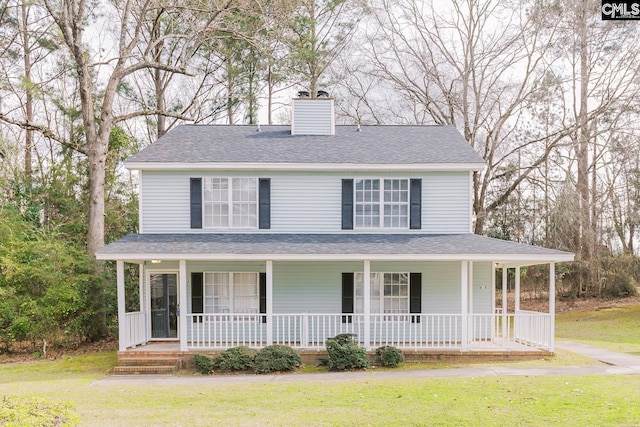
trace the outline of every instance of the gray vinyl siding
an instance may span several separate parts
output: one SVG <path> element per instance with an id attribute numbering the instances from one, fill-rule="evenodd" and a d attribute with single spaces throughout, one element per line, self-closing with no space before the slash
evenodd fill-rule
<path id="1" fill-rule="evenodd" d="M 335 134 L 334 112 L 333 99 L 294 99 L 293 103 L 292 122 L 291 134 L 295 135 L 331 135 Z"/>
<path id="2" fill-rule="evenodd" d="M 419 174 L 310 172 L 272 172 L 222 173 L 166 171 L 143 171 L 141 175 L 141 201 L 140 224 L 143 233 L 208 233 L 210 229 L 190 229 L 190 216 L 189 179 L 193 177 L 222 176 L 262 177 L 271 179 L 271 228 L 267 230 L 213 230 L 218 232 L 314 233 L 371 232 L 397 232 L 438 234 L 443 233 L 468 233 L 470 226 L 470 185 L 468 172 L 427 172 Z M 341 230 L 341 179 L 346 178 L 386 178 L 422 178 L 422 230 Z"/>
<path id="3" fill-rule="evenodd" d="M 446 233 L 444 234 L 468 233 L 470 229 L 471 195 L 470 181 L 468 172 L 432 172 L 425 175 L 422 181 L 422 231 L 431 234 Z"/>
<path id="4" fill-rule="evenodd" d="M 456 314 L 461 312 L 461 262 L 430 262 L 423 276 L 422 313 Z"/>
<path id="5" fill-rule="evenodd" d="M 493 313 L 491 269 L 493 265 L 489 262 L 473 263 L 473 301 L 472 312 L 478 314 L 489 314 Z"/>
<path id="6" fill-rule="evenodd" d="M 140 182 L 140 225 L 142 233 L 165 233 L 188 232 L 190 228 L 190 203 L 189 180 L 191 176 L 198 176 L 177 172 L 146 171 L 141 173 Z"/>
<path id="7" fill-rule="evenodd" d="M 341 301 L 342 273 L 361 270 L 362 263 L 352 262 L 337 263 L 319 262 L 274 262 L 274 288 L 273 307 L 274 313 L 299 313 L 303 312 L 329 314 L 342 312 Z"/>
<path id="8" fill-rule="evenodd" d="M 271 177 L 271 232 L 298 233 L 310 233 L 341 232 L 341 176 L 329 174 L 314 175 L 308 174 L 284 174 Z"/>

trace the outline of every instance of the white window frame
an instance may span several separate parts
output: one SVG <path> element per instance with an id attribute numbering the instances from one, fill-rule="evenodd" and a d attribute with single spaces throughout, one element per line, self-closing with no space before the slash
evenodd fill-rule
<path id="1" fill-rule="evenodd" d="M 370 303 L 370 314 L 407 315 L 410 313 L 410 272 L 371 272 L 370 281 L 371 288 Z M 364 312 L 364 272 L 354 272 L 354 313 L 361 314 Z M 385 286 L 394 286 L 394 283 L 386 283 L 387 275 L 398 275 L 406 278 L 406 284 L 400 284 L 406 286 L 406 295 L 385 295 Z M 385 311 L 385 302 L 395 300 L 399 301 L 404 300 L 406 305 L 406 311 Z"/>
<path id="2" fill-rule="evenodd" d="M 203 314 L 211 314 L 215 315 L 224 314 L 243 314 L 250 315 L 251 319 L 255 315 L 257 321 L 260 311 L 260 280 L 258 272 L 232 272 L 208 271 L 203 273 Z M 226 283 L 222 283 L 222 286 L 226 286 L 227 309 L 217 310 L 215 304 L 208 304 L 208 299 L 215 299 L 216 295 L 208 295 L 208 287 L 214 287 L 220 285 L 214 281 L 215 275 L 226 275 Z M 242 285 L 246 285 L 246 283 L 236 283 L 242 275 L 250 275 L 255 277 L 255 294 L 238 296 L 237 289 Z M 253 306 L 248 310 L 238 311 L 239 302 L 237 298 L 252 298 L 253 300 L 250 306 Z"/>
<path id="3" fill-rule="evenodd" d="M 258 229 L 259 217 L 259 187 L 258 178 L 250 177 L 203 177 L 202 187 L 202 207 L 203 229 L 238 229 L 253 230 Z M 255 196 L 252 200 L 234 200 L 234 181 L 242 180 L 253 181 Z M 223 180 L 227 182 L 226 196 L 216 202 L 213 198 L 207 200 L 208 187 L 212 187 L 213 180 Z M 215 206 L 220 206 L 223 210 L 226 206 L 227 225 L 213 225 L 213 219 L 215 216 L 213 212 Z M 241 217 L 246 214 L 233 212 L 238 208 L 242 206 L 249 207 L 248 211 L 253 210 L 253 219 L 249 213 L 250 225 L 241 225 Z M 211 212 L 207 213 L 209 207 Z M 213 192 L 213 188 L 209 191 Z"/>
<path id="4" fill-rule="evenodd" d="M 353 219 L 354 229 L 398 229 L 402 230 L 409 229 L 410 223 L 410 179 L 402 177 L 365 177 L 361 178 L 354 178 L 354 185 L 353 189 L 354 193 L 354 217 Z M 358 201 L 358 183 L 364 181 L 378 181 L 379 186 L 378 190 L 378 202 L 362 201 Z M 406 190 L 397 190 L 404 191 L 406 195 L 406 201 L 385 201 L 385 185 L 386 181 L 398 181 L 406 183 Z M 358 212 L 358 206 L 375 206 L 378 205 L 378 225 L 359 225 L 358 221 L 359 217 Z M 406 213 L 404 217 L 401 215 L 385 214 L 385 207 L 396 207 L 404 208 Z M 393 220 L 393 218 L 404 218 L 404 225 L 385 225 L 387 219 Z"/>

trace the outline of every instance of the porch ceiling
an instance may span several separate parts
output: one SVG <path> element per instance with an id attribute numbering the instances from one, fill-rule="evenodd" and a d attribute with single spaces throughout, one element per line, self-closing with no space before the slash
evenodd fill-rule
<path id="1" fill-rule="evenodd" d="M 554 262 L 573 261 L 574 253 L 554 250 L 470 234 L 301 234 L 131 234 L 100 249 L 95 256 L 100 260 L 118 260 L 134 262 L 148 260 L 346 260 L 399 260 L 426 261 L 430 260 L 491 261 L 503 264 L 526 265 Z"/>

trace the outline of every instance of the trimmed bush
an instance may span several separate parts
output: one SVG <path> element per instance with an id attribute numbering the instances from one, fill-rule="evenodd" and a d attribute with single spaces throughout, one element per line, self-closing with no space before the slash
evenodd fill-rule
<path id="1" fill-rule="evenodd" d="M 335 337 L 327 339 L 326 346 L 328 357 L 327 366 L 329 370 L 334 370 L 341 371 L 367 368 L 369 365 L 366 354 L 365 349 L 358 346 L 353 339 L 356 336 L 353 334 L 340 334 Z"/>
<path id="2" fill-rule="evenodd" d="M 223 372 L 248 371 L 253 370 L 256 356 L 259 352 L 257 350 L 244 346 L 239 346 L 224 351 L 215 357 L 213 362 L 215 370 Z"/>
<path id="3" fill-rule="evenodd" d="M 301 366 L 302 362 L 300 355 L 290 347 L 278 345 L 271 345 L 260 350 L 257 354 L 254 361 L 255 363 L 254 368 L 256 372 L 261 374 L 273 372 L 291 371 Z"/>
<path id="4" fill-rule="evenodd" d="M 401 351 L 395 347 L 391 346 L 383 346 L 376 349 L 376 359 L 379 364 L 384 367 L 389 367 L 393 368 L 397 367 L 400 363 L 404 362 L 404 357 Z"/>
<path id="5" fill-rule="evenodd" d="M 194 358 L 196 372 L 207 375 L 212 373 L 214 370 L 214 357 L 206 355 L 195 353 Z"/>

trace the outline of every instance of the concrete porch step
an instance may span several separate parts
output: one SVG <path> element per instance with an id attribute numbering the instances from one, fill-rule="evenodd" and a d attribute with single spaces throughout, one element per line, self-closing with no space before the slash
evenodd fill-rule
<path id="1" fill-rule="evenodd" d="M 145 374 L 149 375 L 158 374 L 174 374 L 177 370 L 177 366 L 173 365 L 169 366 L 156 365 L 148 366 L 143 366 L 137 365 L 132 366 L 124 365 L 115 366 L 112 372 L 115 375 L 134 375 Z"/>

